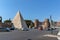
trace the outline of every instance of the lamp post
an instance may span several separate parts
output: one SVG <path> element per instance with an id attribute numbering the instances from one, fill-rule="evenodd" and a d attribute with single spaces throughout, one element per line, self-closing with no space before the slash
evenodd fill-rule
<path id="1" fill-rule="evenodd" d="M 50 16 L 50 22 L 51 34 L 53 34 L 53 29 L 52 26 L 53 28 L 53 23 L 52 16 Z"/>
<path id="2" fill-rule="evenodd" d="M 50 15 L 50 27 L 54 26 L 53 25 L 52 15 L 51 17 Z"/>

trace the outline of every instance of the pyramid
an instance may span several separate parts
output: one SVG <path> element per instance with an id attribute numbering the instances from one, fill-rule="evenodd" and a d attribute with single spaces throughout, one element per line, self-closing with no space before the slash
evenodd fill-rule
<path id="1" fill-rule="evenodd" d="M 28 28 L 20 12 L 19 10 L 16 15 L 12 21 L 13 24 L 16 29 L 23 29 L 21 28 L 27 29 Z"/>

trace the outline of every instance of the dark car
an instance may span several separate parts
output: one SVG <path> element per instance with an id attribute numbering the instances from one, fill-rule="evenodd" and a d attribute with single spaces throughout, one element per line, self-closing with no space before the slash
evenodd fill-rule
<path id="1" fill-rule="evenodd" d="M 0 28 L 0 32 L 9 32 L 11 30 L 8 28 Z"/>

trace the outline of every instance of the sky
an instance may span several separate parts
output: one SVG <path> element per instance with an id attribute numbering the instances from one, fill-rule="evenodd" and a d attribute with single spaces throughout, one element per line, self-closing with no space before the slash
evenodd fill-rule
<path id="1" fill-rule="evenodd" d="M 2 16 L 3 20 L 3 21 L 8 19 L 11 18 L 11 20 L 12 20 L 18 11 L 18 9 L 21 13 L 24 19 L 33 20 L 34 22 L 35 19 L 39 19 L 39 21 L 44 21 L 45 18 L 49 18 L 50 15 L 52 15 L 52 20 L 56 21 L 60 21 L 60 0 L 0 0 L 0 16 Z"/>

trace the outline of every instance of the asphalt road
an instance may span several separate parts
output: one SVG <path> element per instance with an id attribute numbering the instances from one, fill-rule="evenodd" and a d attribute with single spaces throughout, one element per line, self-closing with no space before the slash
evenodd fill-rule
<path id="1" fill-rule="evenodd" d="M 13 30 L 15 31 L 7 32 L 0 32 L 0 40 L 59 40 L 57 38 L 47 37 L 42 36 L 42 35 L 47 34 L 49 34 L 49 32 L 39 31 L 23 31 Z"/>

